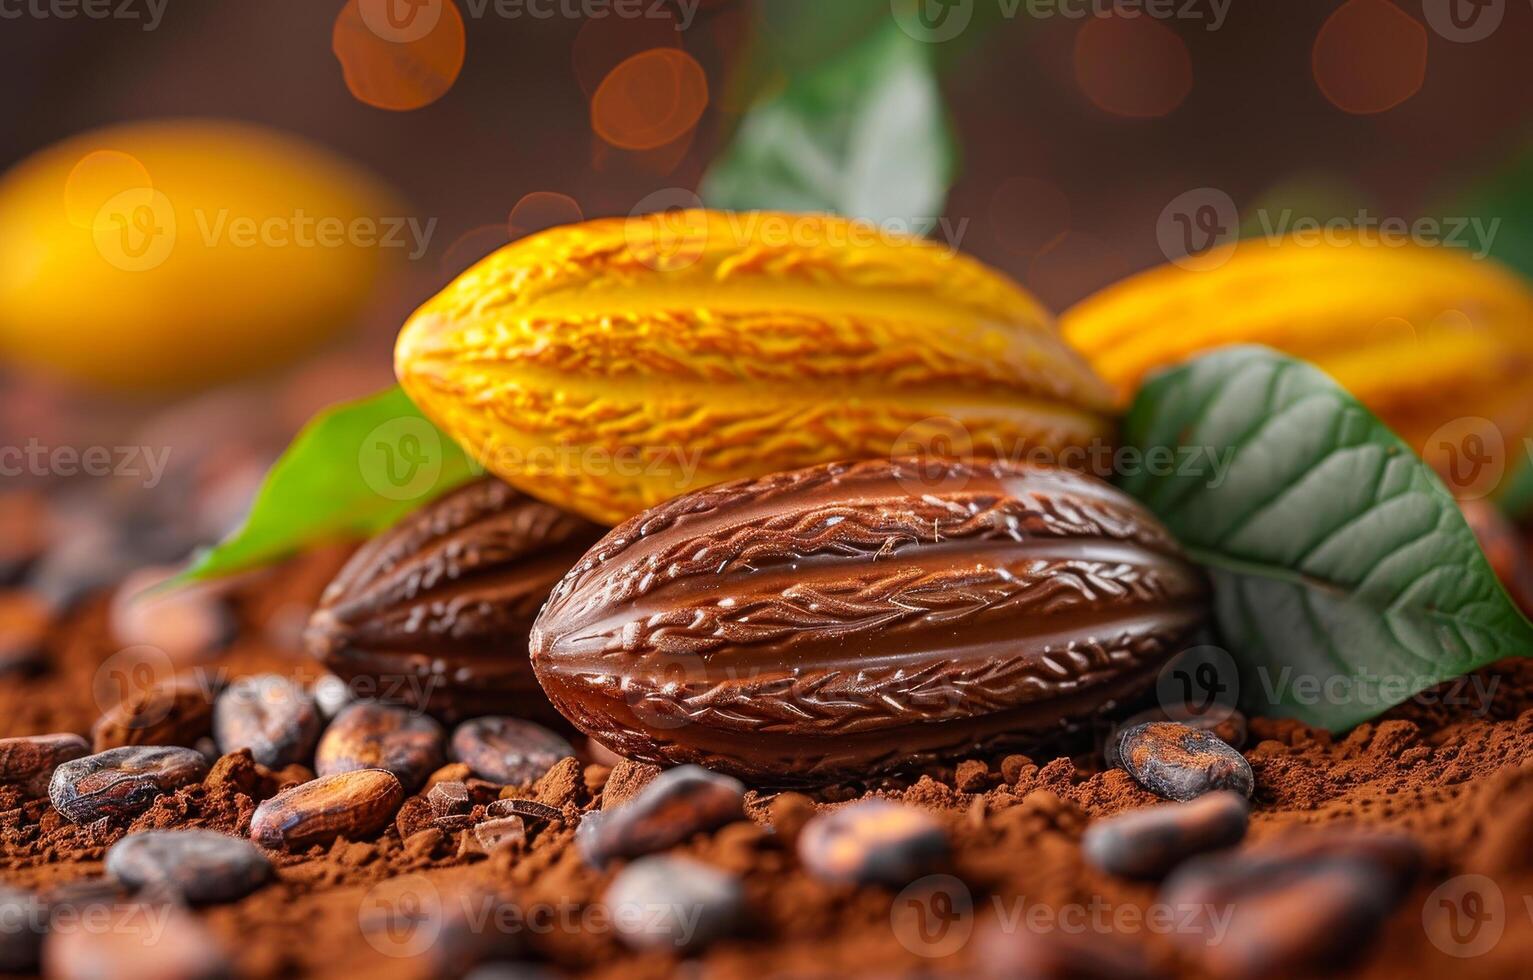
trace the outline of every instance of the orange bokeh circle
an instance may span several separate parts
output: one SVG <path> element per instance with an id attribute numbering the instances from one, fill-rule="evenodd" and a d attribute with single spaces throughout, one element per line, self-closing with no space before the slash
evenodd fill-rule
<path id="1" fill-rule="evenodd" d="M 598 136 L 617 147 L 633 150 L 654 149 L 676 140 L 696 125 L 708 103 L 708 83 L 703 69 L 691 55 L 677 48 L 661 47 L 644 51 L 621 62 L 606 75 L 591 98 L 591 126 Z"/>
<path id="2" fill-rule="evenodd" d="M 1100 109 L 1114 114 L 1134 118 L 1154 118 L 1164 116 L 1179 106 L 1191 90 L 1193 79 L 1190 54 L 1184 41 L 1166 25 L 1147 17 L 1128 18 L 1109 16 L 1089 18 L 1080 28 L 1075 38 L 1074 63 L 1077 81 L 1086 97 Z"/>
<path id="3" fill-rule="evenodd" d="M 342 66 L 345 83 L 354 97 L 368 105 L 397 112 L 421 108 L 441 98 L 455 84 L 464 62 L 466 43 L 463 19 L 453 0 L 348 0 L 337 17 L 332 30 L 332 50 Z"/>
<path id="4" fill-rule="evenodd" d="M 1426 28 L 1387 0 L 1348 0 L 1321 25 L 1312 49 L 1312 70 L 1318 88 L 1332 104 L 1352 114 L 1377 114 L 1399 105 L 1419 91 L 1425 78 L 1428 42 Z"/>

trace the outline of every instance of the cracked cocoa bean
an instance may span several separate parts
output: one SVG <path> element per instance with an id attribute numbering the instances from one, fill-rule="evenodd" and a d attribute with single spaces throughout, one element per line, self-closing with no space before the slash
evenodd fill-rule
<path id="1" fill-rule="evenodd" d="M 208 764 L 201 754 L 192 749 L 182 747 L 141 745 L 115 748 L 66 762 L 56 768 L 50 782 L 49 796 L 55 808 L 73 823 L 84 825 L 103 819 L 115 821 L 132 817 L 148 808 L 158 796 L 203 778 L 208 773 Z"/>
<path id="2" fill-rule="evenodd" d="M 1242 755 L 1214 734 L 1176 722 L 1150 722 L 1124 730 L 1118 739 L 1118 756 L 1122 767 L 1141 785 L 1164 798 L 1185 802 L 1210 791 L 1227 789 L 1249 798 L 1254 788 L 1254 774 Z"/>

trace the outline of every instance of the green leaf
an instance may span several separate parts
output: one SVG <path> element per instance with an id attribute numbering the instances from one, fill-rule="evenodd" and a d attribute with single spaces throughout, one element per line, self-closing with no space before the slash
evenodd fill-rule
<path id="1" fill-rule="evenodd" d="M 335 406 L 312 419 L 267 474 L 242 527 L 217 546 L 200 554 L 179 580 L 185 582 L 219 577 L 275 561 L 310 545 L 326 541 L 364 537 L 390 525 L 410 510 L 478 474 L 478 468 L 457 445 L 424 416 L 397 386 L 375 396 Z"/>
<path id="2" fill-rule="evenodd" d="M 1513 448 L 1508 474 L 1494 492 L 1492 498 L 1505 514 L 1515 521 L 1520 521 L 1533 514 L 1533 440 L 1526 440 Z"/>
<path id="3" fill-rule="evenodd" d="M 1159 374 L 1142 388 L 1124 423 L 1124 444 L 1144 452 L 1146 464 L 1121 477 L 1119 484 L 1158 514 L 1213 579 L 1217 623 L 1240 669 L 1241 698 L 1258 713 L 1292 716 L 1335 731 L 1366 720 L 1423 689 L 1498 659 L 1533 652 L 1533 626 L 1512 606 L 1454 500 L 1429 467 L 1355 399 L 1316 368 L 1266 348 L 1240 347 L 1216 351 Z M 1166 452 L 1179 454 L 1166 466 Z"/>
<path id="4" fill-rule="evenodd" d="M 840 57 L 816 70 L 791 78 L 785 89 L 748 110 L 730 146 L 705 176 L 700 194 L 710 207 L 740 210 L 830 211 L 879 223 L 902 222 L 917 234 L 927 231 L 941 213 L 954 171 L 954 153 L 950 130 L 932 65 L 931 46 L 911 38 L 890 21 Z"/>
<path id="5" fill-rule="evenodd" d="M 1455 195 L 1437 212 L 1454 219 L 1467 219 L 1474 223 L 1464 232 L 1470 250 L 1477 254 L 1482 247 L 1493 257 L 1506 263 L 1526 276 L 1533 276 L 1533 143 L 1528 143 L 1493 172 L 1474 183 L 1467 191 Z"/>

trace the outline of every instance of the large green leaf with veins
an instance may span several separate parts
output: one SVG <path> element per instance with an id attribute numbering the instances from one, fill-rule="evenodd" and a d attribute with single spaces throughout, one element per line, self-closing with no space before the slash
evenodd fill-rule
<path id="1" fill-rule="evenodd" d="M 1516 610 L 1487 562 L 1455 501 L 1433 472 L 1387 427 L 1319 369 L 1266 348 L 1238 347 L 1211 353 L 1159 374 L 1141 389 L 1124 423 L 1124 443 L 1146 453 L 1178 453 L 1175 465 L 1146 466 L 1120 476 L 1119 484 L 1158 514 L 1213 579 L 1217 623 L 1240 669 L 1241 699 L 1257 713 L 1291 716 L 1332 729 L 1348 728 L 1433 685 L 1504 657 L 1533 653 L 1533 626 Z"/>

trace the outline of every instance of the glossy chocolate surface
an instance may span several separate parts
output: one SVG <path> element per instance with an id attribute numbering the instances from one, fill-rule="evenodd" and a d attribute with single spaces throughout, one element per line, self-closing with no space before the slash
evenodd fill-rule
<path id="1" fill-rule="evenodd" d="M 718 486 L 679 497 L 629 520 L 602 538 L 554 589 L 530 636 L 533 667 L 550 698 L 575 725 L 625 756 L 663 764 L 692 762 L 763 783 L 785 783 L 876 773 L 1003 743 L 1033 741 L 1077 724 L 1143 689 L 1207 614 L 1205 582 L 1147 510 L 1101 481 L 1050 467 L 1015 464 L 884 460 L 822 466 Z"/>
<path id="2" fill-rule="evenodd" d="M 548 592 L 604 529 L 524 495 L 498 480 L 485 478 L 454 491 L 415 512 L 362 547 L 328 587 L 307 631 L 309 649 L 342 679 L 362 678 L 378 687 L 370 696 L 422 706 L 451 719 L 498 711 L 542 717 L 551 715 L 527 664 L 527 633 Z"/>

